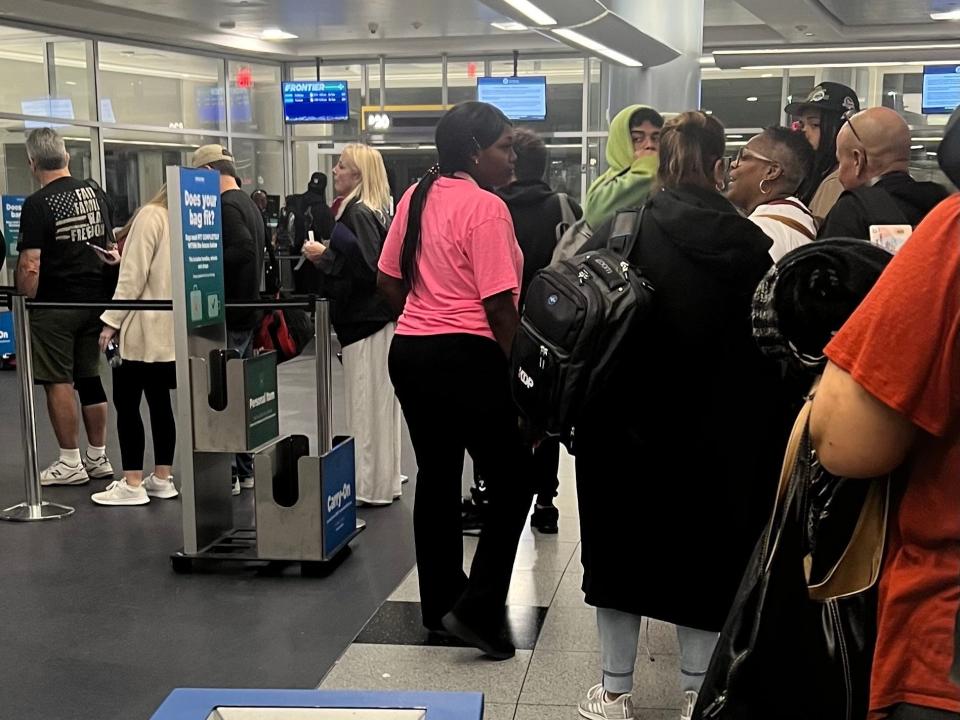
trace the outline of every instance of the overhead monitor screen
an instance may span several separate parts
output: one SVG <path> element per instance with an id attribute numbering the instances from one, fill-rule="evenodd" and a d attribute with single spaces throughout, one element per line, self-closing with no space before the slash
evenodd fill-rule
<path id="1" fill-rule="evenodd" d="M 197 87 L 195 91 L 197 112 L 197 118 L 200 124 L 224 124 L 226 117 L 223 88 L 219 87 Z M 231 120 L 236 123 L 251 123 L 253 119 L 250 95 L 250 90 L 243 88 L 230 87 L 231 107 Z"/>
<path id="2" fill-rule="evenodd" d="M 348 86 L 347 81 L 287 81 L 282 84 L 284 115 L 285 122 L 289 124 L 306 123 L 326 123 L 348 121 L 350 116 Z"/>
<path id="3" fill-rule="evenodd" d="M 546 78 L 542 76 L 528 76 L 526 77 L 503 77 L 499 78 L 487 77 L 478 78 L 478 100 L 496 106 L 511 120 L 526 121 L 541 121 L 546 119 Z"/>
<path id="4" fill-rule="evenodd" d="M 70 120 L 74 119 L 74 109 L 72 99 L 68 98 L 57 98 L 42 98 L 25 100 L 21 100 L 21 112 L 26 115 L 37 115 Z M 46 127 L 64 127 L 65 125 L 46 122 L 25 120 L 23 125 L 27 129 Z"/>
<path id="5" fill-rule="evenodd" d="M 923 74 L 922 97 L 922 113 L 927 114 L 951 114 L 960 103 L 960 65 L 950 65 L 948 66 L 925 66 Z"/>

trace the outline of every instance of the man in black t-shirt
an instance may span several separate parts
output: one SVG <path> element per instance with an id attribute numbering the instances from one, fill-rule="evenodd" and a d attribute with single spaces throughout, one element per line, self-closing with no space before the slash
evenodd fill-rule
<path id="1" fill-rule="evenodd" d="M 24 201 L 21 217 L 16 283 L 18 291 L 36 300 L 65 302 L 109 299 L 105 296 L 104 259 L 118 260 L 106 251 L 112 242 L 112 227 L 95 189 L 70 176 L 68 155 L 63 141 L 52 128 L 39 128 L 30 133 L 25 144 L 31 169 L 42 188 Z M 30 314 L 32 340 L 31 351 L 35 381 L 45 388 L 51 421 L 60 447 L 60 458 L 40 473 L 42 485 L 77 485 L 86 483 L 91 477 L 101 479 L 113 476 L 113 469 L 105 454 L 107 405 L 100 378 L 99 309 L 72 309 L 33 309 Z M 79 394 L 89 445 L 83 458 L 79 449 L 79 424 L 75 391 Z"/>
<path id="2" fill-rule="evenodd" d="M 194 154 L 191 163 L 192 167 L 214 169 L 220 173 L 221 204 L 225 296 L 226 303 L 259 301 L 260 297 L 265 235 L 262 215 L 253 200 L 240 189 L 234 158 L 228 149 L 218 144 L 201 146 Z M 227 347 L 238 351 L 241 357 L 251 357 L 253 353 L 253 340 L 262 315 L 258 310 L 226 309 Z M 236 454 L 233 483 L 234 494 L 239 494 L 241 487 L 253 488 L 253 457 L 247 454 Z"/>

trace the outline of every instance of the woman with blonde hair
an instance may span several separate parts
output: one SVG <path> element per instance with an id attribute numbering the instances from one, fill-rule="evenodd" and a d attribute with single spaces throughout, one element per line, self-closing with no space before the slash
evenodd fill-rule
<path id="1" fill-rule="evenodd" d="M 179 494 L 171 477 L 177 431 L 169 393 L 176 385 L 173 321 L 171 312 L 108 310 L 100 316 L 104 324 L 100 337 L 100 348 L 105 351 L 119 339 L 120 365 L 113 370 L 113 393 L 123 468 L 123 479 L 110 483 L 104 491 L 91 495 L 96 504 L 118 506 L 148 504 L 150 497 L 173 498 Z M 154 198 L 140 208 L 126 228 L 117 286 L 113 296 L 114 300 L 168 300 L 172 297 L 171 258 L 167 194 L 165 184 Z M 141 399 L 145 394 L 149 408 L 154 447 L 155 472 L 143 478 L 145 435 L 140 411 Z"/>
<path id="2" fill-rule="evenodd" d="M 329 244 L 307 241 L 302 252 L 318 268 L 320 292 L 332 300 L 332 322 L 343 349 L 345 380 L 347 425 L 356 442 L 357 502 L 373 505 L 388 505 L 401 495 L 400 454 L 400 408 L 389 377 L 387 362 L 397 317 L 377 291 L 377 267 L 390 219 L 391 196 L 382 156 L 376 149 L 362 144 L 350 144 L 345 147 L 333 172 L 335 195 L 343 197 Z"/>

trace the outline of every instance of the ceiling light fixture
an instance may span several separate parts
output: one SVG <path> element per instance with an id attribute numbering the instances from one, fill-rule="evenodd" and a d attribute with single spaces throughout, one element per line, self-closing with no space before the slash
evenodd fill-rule
<path id="1" fill-rule="evenodd" d="M 270 27 L 264 29 L 260 34 L 261 39 L 268 40 L 277 40 L 298 39 L 297 35 L 284 31 L 277 27 Z"/>
<path id="2" fill-rule="evenodd" d="M 755 96 L 750 96 L 746 98 L 747 103 L 748 102 L 757 102 L 759 97 Z"/>
<path id="3" fill-rule="evenodd" d="M 954 10 L 939 12 L 931 12 L 929 17 L 933 20 L 938 21 L 953 21 L 960 20 L 960 9 L 954 9 Z"/>
<path id="4" fill-rule="evenodd" d="M 794 48 L 774 48 L 731 50 L 714 50 L 713 55 L 760 55 L 815 54 L 849 52 L 873 52 L 913 50 L 917 51 L 947 49 L 960 49 L 960 43 L 931 43 L 927 44 L 897 45 L 847 46 L 825 46 Z"/>
<path id="5" fill-rule="evenodd" d="M 557 21 L 550 15 L 536 6 L 528 0 L 503 0 L 508 4 L 533 22 L 536 26 L 552 26 L 557 24 Z"/>
<path id="6" fill-rule="evenodd" d="M 491 22 L 491 26 L 499 30 L 515 32 L 524 31 L 528 29 L 526 25 L 515 21 L 502 21 L 500 22 Z"/>
<path id="7" fill-rule="evenodd" d="M 560 28 L 552 31 L 557 35 L 573 43 L 581 46 L 596 53 L 600 54 L 616 62 L 629 67 L 642 67 L 643 63 L 639 61 L 611 48 L 580 33 L 568 28 Z"/>

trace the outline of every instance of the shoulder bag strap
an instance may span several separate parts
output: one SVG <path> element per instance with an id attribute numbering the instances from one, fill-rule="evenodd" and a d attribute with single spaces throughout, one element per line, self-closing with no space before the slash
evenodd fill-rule
<path id="1" fill-rule="evenodd" d="M 756 217 L 759 217 L 772 219 L 800 233 L 812 241 L 816 239 L 815 234 L 811 232 L 808 228 L 798 221 L 792 218 L 786 216 L 773 214 L 756 215 Z"/>

